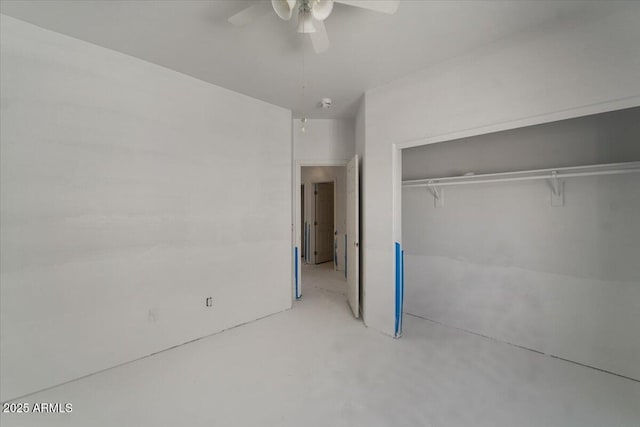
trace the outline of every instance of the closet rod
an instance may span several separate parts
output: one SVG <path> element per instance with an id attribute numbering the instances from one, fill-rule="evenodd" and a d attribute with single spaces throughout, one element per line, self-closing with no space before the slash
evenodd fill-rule
<path id="1" fill-rule="evenodd" d="M 574 177 L 591 176 L 614 175 L 640 172 L 640 162 L 627 162 L 621 163 L 572 167 L 567 167 L 525 171 L 463 176 L 415 180 L 403 181 L 403 187 L 410 188 L 414 187 L 445 186 L 469 184 L 475 184 L 518 181 L 549 179 L 560 179 Z M 572 170 L 577 172 L 573 172 L 561 173 L 559 172 Z M 531 174 L 528 176 L 517 176 L 517 175 Z"/>

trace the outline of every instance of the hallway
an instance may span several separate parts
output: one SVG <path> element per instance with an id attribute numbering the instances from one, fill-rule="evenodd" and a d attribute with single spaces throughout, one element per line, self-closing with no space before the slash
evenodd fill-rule
<path id="1" fill-rule="evenodd" d="M 336 299 L 340 294 L 346 305 L 346 279 L 344 275 L 344 271 L 335 271 L 333 262 L 327 262 L 317 265 L 301 263 L 302 269 L 302 294 L 304 300 L 308 296 L 315 298 L 321 293 L 337 294 Z"/>
<path id="2" fill-rule="evenodd" d="M 71 402 L 74 412 L 65 414 L 2 414 L 2 426 L 179 426 L 390 426 L 505 426 L 594 426 L 637 426 L 640 419 L 640 383 L 635 382 L 409 316 L 405 316 L 405 337 L 396 341 L 353 319 L 344 294 L 343 272 L 333 272 L 331 263 L 304 267 L 303 299 L 295 302 L 293 309 L 112 369 L 20 399 L 24 402 Z"/>

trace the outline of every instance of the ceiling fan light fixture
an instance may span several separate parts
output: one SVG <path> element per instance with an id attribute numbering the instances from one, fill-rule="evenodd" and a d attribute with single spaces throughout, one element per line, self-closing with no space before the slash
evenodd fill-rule
<path id="1" fill-rule="evenodd" d="M 271 0 L 272 6 L 277 15 L 282 19 L 287 21 L 291 19 L 293 15 L 294 8 L 296 4 L 296 0 Z"/>
<path id="2" fill-rule="evenodd" d="M 297 32 L 306 34 L 309 33 L 313 33 L 317 31 L 313 23 L 313 19 L 312 14 L 304 11 L 305 10 L 300 10 L 298 18 L 298 25 Z"/>
<path id="3" fill-rule="evenodd" d="M 271 0 L 270 4 L 267 0 L 253 0 L 249 6 L 228 18 L 229 23 L 238 26 L 243 26 L 267 14 L 269 9 L 273 9 L 280 18 L 287 21 L 292 20 L 294 12 L 298 13 L 296 27 L 297 33 L 308 34 L 315 52 L 319 54 L 326 51 L 329 47 L 329 39 L 324 22 L 332 13 L 334 7 L 334 3 L 366 9 L 377 12 L 392 14 L 397 11 L 400 0 Z"/>
<path id="4" fill-rule="evenodd" d="M 318 20 L 323 21 L 328 18 L 331 13 L 333 8 L 334 2 L 333 0 L 312 0 L 311 9 L 312 17 Z"/>

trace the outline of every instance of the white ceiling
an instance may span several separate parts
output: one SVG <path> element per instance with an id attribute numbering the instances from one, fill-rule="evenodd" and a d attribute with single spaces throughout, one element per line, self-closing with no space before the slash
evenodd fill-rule
<path id="1" fill-rule="evenodd" d="M 247 1 L 193 1 L 107 0 L 93 1 L 63 0 L 19 1 L 1 0 L 0 12 L 27 22 L 140 58 L 235 91 L 294 110 L 294 117 L 326 118 L 353 117 L 362 94 L 367 90 L 467 52 L 496 40 L 543 25 L 561 25 L 564 19 L 588 14 L 608 2 L 556 1 L 402 1 L 396 15 L 387 15 L 338 4 L 325 23 L 331 42 L 329 51 L 315 55 L 308 37 L 295 32 L 291 22 L 282 21 L 272 12 L 246 27 L 234 27 L 225 20 L 251 3 Z M 316 106 L 321 97 L 332 97 L 334 106 L 329 110 L 322 110 Z M 302 92 L 303 60 L 306 85 L 304 96 Z"/>

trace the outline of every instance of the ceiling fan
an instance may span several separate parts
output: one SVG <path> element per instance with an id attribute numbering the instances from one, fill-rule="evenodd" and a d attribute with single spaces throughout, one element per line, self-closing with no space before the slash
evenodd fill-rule
<path id="1" fill-rule="evenodd" d="M 228 21 L 232 24 L 238 26 L 245 25 L 268 13 L 271 7 L 282 20 L 290 21 L 295 14 L 298 21 L 297 32 L 309 34 L 315 51 L 319 53 L 326 51 L 330 45 L 324 22 L 332 12 L 334 3 L 338 3 L 384 13 L 391 14 L 396 13 L 400 0 L 271 0 L 271 5 L 266 1 L 257 1 L 251 6 L 230 17 Z"/>

